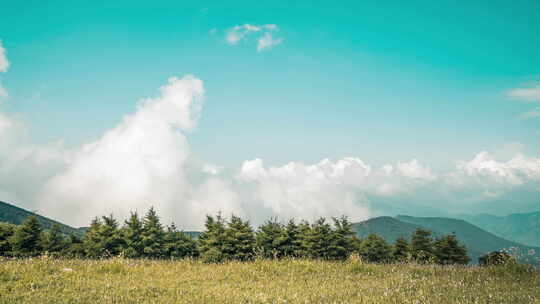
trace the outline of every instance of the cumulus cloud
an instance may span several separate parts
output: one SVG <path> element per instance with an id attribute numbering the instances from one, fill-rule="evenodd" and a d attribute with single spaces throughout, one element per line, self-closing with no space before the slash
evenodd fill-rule
<path id="1" fill-rule="evenodd" d="M 533 158 L 527 157 L 521 154 L 518 154 L 506 162 L 497 161 L 490 153 L 484 151 L 479 153 L 471 160 L 467 162 L 460 162 L 458 165 L 458 174 L 462 174 L 480 180 L 484 183 L 493 183 L 507 185 L 521 185 L 528 182 L 540 180 L 540 158 Z"/>
<path id="2" fill-rule="evenodd" d="M 244 162 L 240 170 L 238 178 L 246 183 L 252 190 L 249 195 L 251 200 L 270 210 L 272 214 L 276 214 L 286 218 L 290 217 L 312 219 L 322 215 L 329 216 L 336 216 L 344 214 L 348 214 L 357 219 L 364 219 L 370 214 L 363 203 L 362 193 L 356 190 L 355 186 L 368 176 L 371 169 L 360 160 L 355 158 L 345 158 L 334 162 L 326 159 L 316 164 L 308 165 L 296 162 L 292 162 L 280 167 L 265 167 L 262 160 L 258 159 Z"/>
<path id="3" fill-rule="evenodd" d="M 283 39 L 275 36 L 279 30 L 278 26 L 274 24 L 257 25 L 245 24 L 243 25 L 238 25 L 228 29 L 225 36 L 226 42 L 231 45 L 235 45 L 242 41 L 252 37 L 256 40 L 258 52 L 268 50 L 282 43 Z"/>
<path id="4" fill-rule="evenodd" d="M 177 210 L 171 205 L 188 194 L 189 189 L 184 170 L 185 164 L 189 154 L 189 146 L 182 132 L 194 128 L 199 116 L 204 91 L 202 81 L 192 76 L 181 78 L 170 78 L 167 84 L 160 88 L 160 96 L 144 100 L 139 105 L 135 113 L 124 117 L 123 121 L 113 129 L 108 131 L 98 141 L 86 144 L 74 154 L 66 169 L 47 182 L 42 195 L 43 207 L 53 209 L 53 215 L 60 217 L 68 210 L 74 221 L 88 220 L 88 214 L 104 214 L 112 212 L 124 216 L 131 210 L 139 210 L 148 207 L 152 203 L 169 214 Z"/>

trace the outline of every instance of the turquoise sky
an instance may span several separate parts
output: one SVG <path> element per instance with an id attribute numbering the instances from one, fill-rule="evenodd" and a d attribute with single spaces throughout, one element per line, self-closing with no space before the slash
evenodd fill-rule
<path id="1" fill-rule="evenodd" d="M 520 119 L 520 115 L 535 108 L 533 104 L 509 99 L 504 92 L 540 81 L 540 1 L 464 1 L 457 5 L 454 1 L 402 1 L 201 1 L 196 3 L 180 1 L 5 1 L 0 4 L 0 37 L 11 66 L 0 78 L 10 97 L 0 108 L 26 121 L 33 140 L 42 143 L 63 139 L 69 147 L 97 139 L 105 131 L 116 125 L 123 115 L 133 112 L 137 100 L 157 94 L 157 90 L 170 76 L 192 74 L 204 81 L 206 98 L 198 129 L 188 134 L 191 147 L 197 157 L 232 168 L 247 159 L 261 158 L 270 164 L 281 164 L 291 160 L 309 162 L 352 155 L 374 164 L 380 164 L 417 158 L 435 168 L 446 168 L 483 150 L 497 152 L 512 144 L 531 156 L 540 156 L 540 118 Z M 276 24 L 282 44 L 258 53 L 254 41 L 247 40 L 232 46 L 225 39 L 226 29 L 243 24 Z"/>

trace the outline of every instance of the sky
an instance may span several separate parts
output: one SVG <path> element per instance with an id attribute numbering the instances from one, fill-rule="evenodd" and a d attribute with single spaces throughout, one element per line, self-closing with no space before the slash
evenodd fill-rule
<path id="1" fill-rule="evenodd" d="M 0 4 L 0 199 L 77 226 L 86 225 L 93 216 L 112 213 L 122 219 L 134 210 L 142 212 L 154 204 L 165 220 L 186 228 L 200 227 L 206 213 L 236 213 L 258 224 L 269 216 L 307 218 L 345 214 L 354 220 L 401 212 L 430 215 L 503 210 L 511 212 L 540 211 L 540 5 L 538 1 L 471 1 L 457 5 L 452 1 L 331 1 L 259 2 L 243 1 L 207 1 L 196 3 L 165 1 L 138 3 L 131 1 L 13 1 Z"/>

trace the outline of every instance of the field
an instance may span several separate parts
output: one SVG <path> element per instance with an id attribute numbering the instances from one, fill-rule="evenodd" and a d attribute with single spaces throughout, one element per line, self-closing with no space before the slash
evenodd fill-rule
<path id="1" fill-rule="evenodd" d="M 264 260 L 244 263 L 234 262 L 222 264 L 205 264 L 195 261 L 161 261 L 118 259 L 104 260 L 58 260 L 47 258 L 21 260 L 0 260 L 0 303 L 540 303 L 540 273 L 516 268 L 418 265 L 410 264 L 382 265 L 364 264 L 359 261 L 335 262 L 300 260 L 268 261 Z"/>

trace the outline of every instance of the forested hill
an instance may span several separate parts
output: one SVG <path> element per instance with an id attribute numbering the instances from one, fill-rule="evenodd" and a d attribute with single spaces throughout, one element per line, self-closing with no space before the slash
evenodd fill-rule
<path id="1" fill-rule="evenodd" d="M 439 237 L 443 235 L 455 233 L 458 239 L 467 247 L 469 255 L 473 262 L 477 262 L 478 257 L 489 252 L 503 249 L 514 248 L 518 248 L 520 253 L 536 251 L 535 256 L 527 257 L 527 262 L 534 264 L 538 264 L 537 260 L 539 256 L 540 248 L 523 245 L 497 236 L 463 220 L 449 218 L 433 217 L 425 217 L 397 216 L 396 218 L 388 217 L 379 217 L 370 219 L 353 225 L 353 228 L 359 237 L 364 237 L 372 233 L 378 234 L 390 242 L 394 242 L 399 237 L 409 238 L 412 232 L 418 228 L 422 228 L 433 232 L 434 237 Z"/>
<path id="2" fill-rule="evenodd" d="M 43 228 L 43 229 L 47 230 L 51 228 L 54 224 L 58 224 L 60 227 L 62 232 L 66 234 L 71 234 L 82 235 L 84 232 L 81 230 L 61 223 L 40 215 L 26 210 L 4 202 L 0 201 L 0 222 L 5 222 L 15 224 L 21 224 L 28 216 L 35 215 Z"/>

